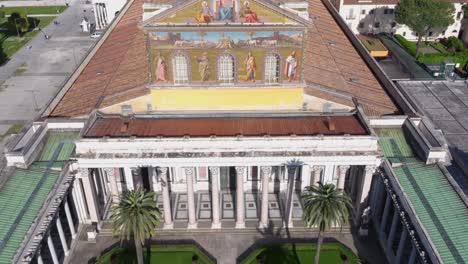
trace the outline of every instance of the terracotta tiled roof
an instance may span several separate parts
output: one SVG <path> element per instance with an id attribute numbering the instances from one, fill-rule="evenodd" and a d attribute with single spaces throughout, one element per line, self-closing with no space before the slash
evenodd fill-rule
<path id="1" fill-rule="evenodd" d="M 99 104 L 100 108 L 115 102 L 117 98 L 121 101 L 130 99 L 145 93 L 144 85 L 148 83 L 149 75 L 145 37 L 142 31 L 138 29 L 137 24 L 141 21 L 142 13 L 142 0 L 135 0 L 119 21 L 78 77 L 52 112 L 50 116 L 74 116 L 87 115 Z"/>
<path id="2" fill-rule="evenodd" d="M 56 98 L 56 104 L 49 115 L 69 117 L 87 115 L 95 109 L 126 101 L 148 93 L 146 86 L 149 81 L 149 69 L 145 36 L 138 26 L 142 16 L 142 4 L 144 0 L 133 0 L 127 10 L 121 13 L 121 18 L 85 66 L 68 90 L 64 89 L 64 96 Z M 313 19 L 308 33 L 305 54 L 304 74 L 307 84 L 306 93 L 315 96 L 347 105 L 353 106 L 352 97 L 356 97 L 366 110 L 367 114 L 377 115 L 395 113 L 397 109 L 378 80 L 332 16 L 330 12 L 336 12 L 328 9 L 323 2 L 328 0 L 309 0 L 309 11 Z"/>
<path id="3" fill-rule="evenodd" d="M 332 16 L 330 12 L 336 12 L 333 10 L 328 10 L 322 1 L 328 0 L 309 0 L 309 13 L 313 20 L 313 24 L 309 29 L 305 52 L 304 76 L 309 87 L 306 91 L 308 94 L 348 105 L 353 106 L 351 97 L 356 97 L 363 106 L 367 114 L 388 114 L 396 112 L 397 108 L 385 91 L 382 86 L 356 49 Z M 343 93 L 343 97 L 337 97 L 338 93 Z M 329 88 L 330 92 L 327 93 L 327 89 L 323 88 Z M 350 97 L 345 100 L 346 95 Z"/>
<path id="4" fill-rule="evenodd" d="M 93 138 L 98 137 L 128 137 L 132 136 L 141 137 L 155 137 L 159 136 L 168 137 L 182 137 L 187 135 L 193 137 L 208 137 L 214 135 L 222 137 L 225 136 L 262 136 L 266 135 L 275 136 L 289 136 L 293 134 L 298 136 L 315 135 L 321 134 L 326 135 L 342 135 L 346 134 L 355 135 L 367 135 L 368 133 L 364 126 L 360 122 L 357 117 L 353 115 L 347 116 L 330 116 L 332 117 L 318 116 L 288 117 L 218 117 L 168 118 L 131 118 L 113 117 L 97 118 L 87 131 L 84 136 Z"/>

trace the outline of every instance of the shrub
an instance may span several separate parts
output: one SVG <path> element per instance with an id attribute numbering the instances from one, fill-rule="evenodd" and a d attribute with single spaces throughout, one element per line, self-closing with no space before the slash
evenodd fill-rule
<path id="1" fill-rule="evenodd" d="M 463 51 L 465 50 L 464 43 L 459 39 L 453 36 L 452 36 L 448 38 L 445 45 L 446 45 L 448 51 L 453 52 L 458 52 Z"/>
<path id="2" fill-rule="evenodd" d="M 0 18 L 5 18 L 5 12 L 2 10 L 0 10 Z"/>
<path id="3" fill-rule="evenodd" d="M 416 54 L 416 44 L 407 40 L 406 38 L 401 35 L 397 34 L 396 33 L 395 37 L 400 44 L 413 56 L 417 55 Z"/>

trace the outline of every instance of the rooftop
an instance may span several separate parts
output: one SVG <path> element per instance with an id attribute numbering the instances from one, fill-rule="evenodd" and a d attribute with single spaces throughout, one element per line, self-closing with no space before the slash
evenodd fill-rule
<path id="1" fill-rule="evenodd" d="M 185 136 L 198 137 L 207 137 L 211 136 L 228 137 L 232 137 L 240 135 L 247 136 L 288 136 L 295 135 L 299 136 L 324 135 L 367 135 L 368 133 L 364 126 L 355 115 L 349 115 L 345 116 L 334 116 L 328 117 L 324 116 L 268 117 L 165 117 L 153 118 L 137 117 L 103 116 L 98 117 L 90 126 L 86 131 L 84 137 L 92 138 L 99 137 L 128 137 L 132 136 L 141 137 L 155 137 L 159 136 L 168 137 L 181 137 Z"/>
<path id="2" fill-rule="evenodd" d="M 76 72 L 53 101 L 46 115 L 57 117 L 74 117 L 88 115 L 94 110 L 132 99 L 149 93 L 149 65 L 146 46 L 145 36 L 138 26 L 141 21 L 143 0 L 131 0 L 127 5 L 115 22 L 103 37 L 94 50 Z M 321 98 L 350 106 L 354 106 L 352 98 L 357 97 L 367 115 L 379 115 L 396 113 L 398 109 L 387 94 L 382 84 L 364 60 L 363 56 L 370 56 L 364 51 L 358 51 L 349 38 L 356 38 L 351 34 L 345 35 L 346 25 L 339 26 L 336 19 L 341 19 L 334 9 L 322 0 L 309 0 L 309 12 L 312 19 L 310 24 L 305 54 L 304 76 L 307 76 L 305 93 Z"/>
<path id="3" fill-rule="evenodd" d="M 465 226 L 468 221 L 468 208 L 461 193 L 457 191 L 448 178 L 451 175 L 446 175 L 438 165 L 427 165 L 414 156 L 412 151 L 405 138 L 403 131 L 399 128 L 385 128 L 375 130 L 380 137 L 379 142 L 385 155 L 394 165 L 393 170 L 402 189 L 408 198 L 411 205 L 413 207 L 418 219 L 438 253 L 444 263 L 464 263 L 468 262 L 468 240 L 464 233 Z"/>
<path id="4" fill-rule="evenodd" d="M 55 167 L 55 161 L 63 161 L 68 160 L 74 148 L 72 140 L 77 134 L 69 132 L 50 132 L 47 136 L 43 149 L 40 154 L 38 161 L 32 164 L 29 169 L 16 169 L 5 184 L 0 188 L 0 264 L 12 262 L 15 255 L 25 239 L 27 239 L 28 232 L 33 224 L 37 223 L 40 212 L 54 187 L 60 175 L 61 171 L 50 168 Z"/>
<path id="5" fill-rule="evenodd" d="M 369 0 L 365 1 L 359 0 L 344 0 L 343 3 L 345 5 L 373 5 L 371 4 L 378 5 L 395 5 L 400 1 L 398 0 Z M 453 3 L 467 3 L 468 1 L 468 0 L 449 0 Z"/>

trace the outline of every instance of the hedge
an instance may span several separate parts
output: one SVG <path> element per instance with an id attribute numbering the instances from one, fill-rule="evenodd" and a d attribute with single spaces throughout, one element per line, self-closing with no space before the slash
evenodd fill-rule
<path id="1" fill-rule="evenodd" d="M 416 54 L 416 44 L 407 40 L 406 38 L 401 35 L 397 34 L 394 36 L 403 47 L 413 56 L 417 55 Z"/>
<path id="2" fill-rule="evenodd" d="M 456 63 L 460 63 L 461 66 L 465 65 L 468 61 L 468 51 L 462 51 L 460 52 L 444 52 L 428 54 L 420 53 L 417 59 L 419 63 L 428 64 L 439 64 L 446 60 L 450 60 Z M 407 39 L 402 36 L 397 34 L 395 38 L 412 56 L 416 56 L 416 44 L 407 40 Z"/>

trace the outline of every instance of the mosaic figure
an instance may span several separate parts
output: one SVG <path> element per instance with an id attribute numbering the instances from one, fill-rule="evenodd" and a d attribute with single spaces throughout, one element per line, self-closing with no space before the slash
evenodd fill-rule
<path id="1" fill-rule="evenodd" d="M 166 75 L 167 71 L 166 64 L 164 57 L 163 58 L 159 52 L 158 53 L 156 64 L 156 69 L 155 74 L 156 78 L 156 82 L 161 81 L 166 81 Z"/>
<path id="2" fill-rule="evenodd" d="M 200 78 L 202 81 L 206 81 L 209 79 L 210 71 L 209 66 L 208 53 L 206 52 L 204 52 L 201 57 L 196 58 L 198 63 L 198 68 L 200 76 Z"/>
<path id="3" fill-rule="evenodd" d="M 213 18 L 213 14 L 209 7 L 207 2 L 205 1 L 202 2 L 202 7 L 199 13 L 196 18 L 198 22 L 203 23 L 207 23 L 211 22 Z"/>
<path id="4" fill-rule="evenodd" d="M 284 71 L 285 76 L 288 78 L 289 82 L 290 82 L 296 79 L 297 77 L 298 68 L 298 64 L 296 56 L 296 51 L 294 51 L 287 57 L 286 62 L 286 66 Z"/>
<path id="5" fill-rule="evenodd" d="M 247 0 L 245 1 L 244 1 L 243 5 L 240 9 L 240 17 L 243 18 L 245 23 L 260 23 L 260 22 L 257 16 L 256 12 L 252 11 L 250 7 L 250 2 Z"/>
<path id="6" fill-rule="evenodd" d="M 234 1 L 232 0 L 222 0 L 220 4 L 221 4 L 219 11 L 219 20 L 230 20 L 233 18 L 234 8 Z"/>
<path id="7" fill-rule="evenodd" d="M 246 81 L 250 81 L 255 82 L 256 64 L 255 58 L 250 51 L 248 54 L 248 56 L 244 62 L 244 63 L 246 66 Z"/>

